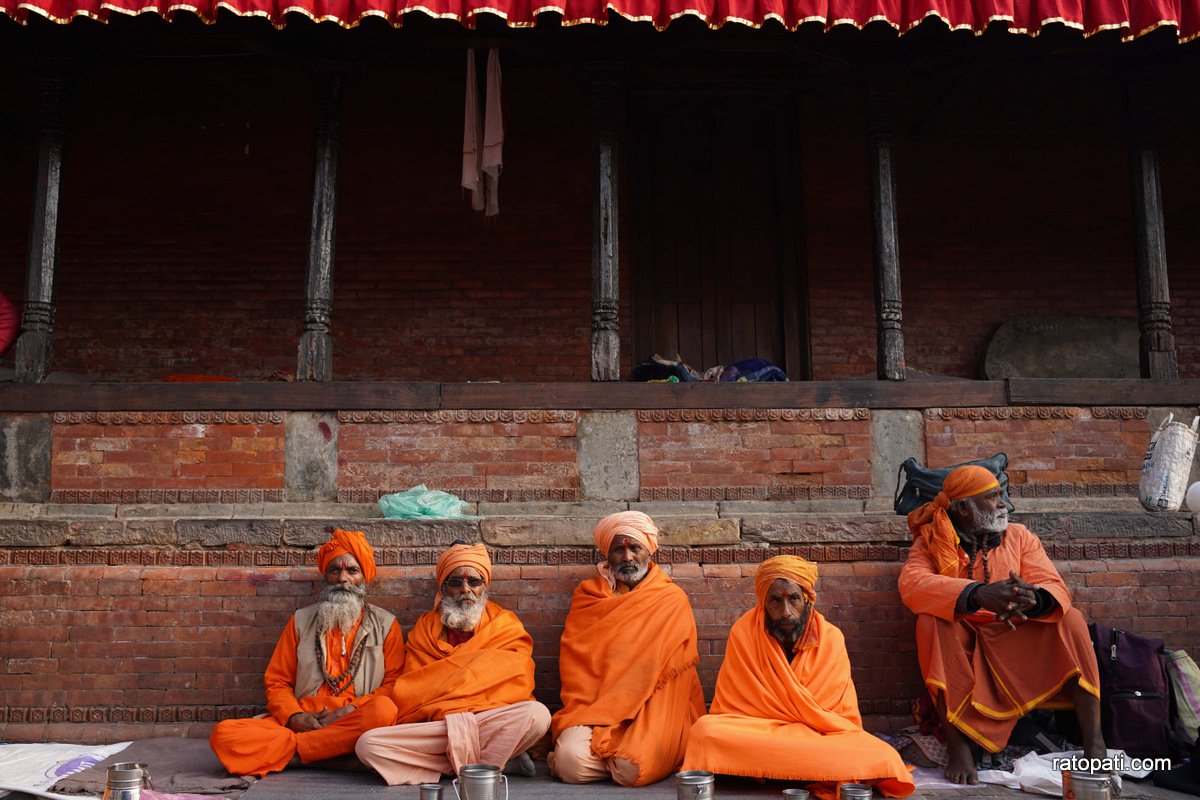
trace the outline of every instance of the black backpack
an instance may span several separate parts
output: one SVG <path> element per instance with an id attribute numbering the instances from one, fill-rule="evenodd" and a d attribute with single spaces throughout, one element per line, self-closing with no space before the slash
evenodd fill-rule
<path id="1" fill-rule="evenodd" d="M 1168 757 L 1170 749 L 1171 694 L 1162 640 L 1151 639 L 1093 622 L 1089 627 L 1099 667 L 1102 731 L 1108 748 L 1123 750 L 1131 756 L 1141 758 Z"/>
<path id="2" fill-rule="evenodd" d="M 897 479 L 897 486 L 894 498 L 894 510 L 899 515 L 905 515 L 934 499 L 942 489 L 944 480 L 949 473 L 958 467 L 968 465 L 982 466 L 996 475 L 1000 485 L 1004 502 L 1010 513 L 1015 509 L 1008 496 L 1007 456 L 1005 453 L 999 453 L 989 458 L 966 462 L 941 469 L 933 469 L 925 467 L 915 458 L 911 457 L 905 460 L 900 466 Z"/>

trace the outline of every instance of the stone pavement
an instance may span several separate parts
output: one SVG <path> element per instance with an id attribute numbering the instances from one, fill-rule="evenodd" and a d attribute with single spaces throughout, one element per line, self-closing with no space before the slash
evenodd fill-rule
<path id="1" fill-rule="evenodd" d="M 342 800 L 351 796 L 358 800 L 417 800 L 419 792 L 416 786 L 387 787 L 374 773 L 347 773 L 300 769 L 272 775 L 255 783 L 240 800 Z M 647 787 L 627 788 L 609 784 L 570 786 L 549 778 L 544 762 L 537 762 L 539 775 L 533 778 L 509 777 L 509 795 L 512 800 L 675 800 L 676 794 L 673 777 Z M 792 784 L 778 781 L 763 785 L 753 781 L 718 777 L 715 794 L 717 800 L 780 800 L 782 790 Z M 961 797 L 971 800 L 1014 800 L 1041 797 L 995 786 L 925 789 L 910 796 L 916 800 L 946 800 Z M 1195 800 L 1194 796 L 1160 789 L 1148 783 L 1127 782 L 1120 800 Z M 449 777 L 441 781 L 444 800 L 456 800 Z M 505 800 L 502 795 L 495 800 Z"/>

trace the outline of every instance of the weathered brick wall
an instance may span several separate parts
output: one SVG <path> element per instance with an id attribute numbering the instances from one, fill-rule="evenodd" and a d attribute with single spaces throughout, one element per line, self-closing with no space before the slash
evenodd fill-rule
<path id="1" fill-rule="evenodd" d="M 292 611 L 310 601 L 318 586 L 312 565 L 256 566 L 253 561 L 313 561 L 312 552 L 226 551 L 164 553 L 157 563 L 145 564 L 147 551 L 75 550 L 73 560 L 101 562 L 60 564 L 58 551 L 0 550 L 0 646 L 6 655 L 0 674 L 0 738 L 13 741 L 44 740 L 114 741 L 149 735 L 205 735 L 215 720 L 253 713 L 263 705 L 262 672 L 281 628 Z M 817 605 L 846 635 L 862 710 L 874 728 L 902 723 L 909 702 L 920 690 L 910 615 L 901 605 L 894 586 L 903 550 L 892 546 L 888 560 L 859 559 L 870 551 L 840 546 L 798 550 L 822 563 Z M 1200 599 L 1200 548 L 1142 544 L 1116 557 L 1101 557 L 1098 545 L 1047 544 L 1087 617 L 1165 639 L 1171 648 L 1200 649 L 1200 630 L 1189 624 L 1188 612 Z M 497 560 L 491 598 L 518 613 L 535 641 L 537 697 L 552 706 L 558 703 L 557 643 L 574 585 L 592 573 L 590 551 L 493 550 Z M 717 562 L 693 562 L 703 552 L 674 548 L 665 567 L 690 596 L 700 634 L 701 680 L 710 699 L 729 626 L 754 601 L 751 575 L 766 550 L 723 550 Z M 381 552 L 383 564 L 371 599 L 397 613 L 405 630 L 430 606 L 432 565 L 398 566 L 399 550 Z M 431 563 L 437 552 L 420 551 L 418 559 Z M 195 566 L 164 565 L 174 561 L 209 563 Z M 1146 557 L 1178 551 L 1180 556 Z"/>
<path id="2" fill-rule="evenodd" d="M 733 409 L 721 410 L 648 411 L 639 413 L 639 461 L 643 500 L 754 499 L 770 499 L 866 496 L 871 482 L 871 423 L 868 409 Z"/>
<path id="3" fill-rule="evenodd" d="M 217 373 L 251 380 L 293 371 L 301 328 L 310 204 L 313 111 L 304 77 L 282 68 L 165 62 L 153 70 L 97 63 L 77 91 L 64 168 L 54 368 L 110 380 L 158 380 L 171 373 Z M 558 70 L 513 61 L 505 71 L 508 131 L 500 217 L 486 221 L 469 209 L 457 185 L 461 156 L 461 52 L 425 53 L 419 67 L 373 68 L 350 82 L 343 127 L 333 312 L 334 374 L 339 379 L 587 381 L 590 331 L 591 147 L 586 95 Z M 960 92 L 944 105 L 922 79 L 897 100 L 896 168 L 905 337 L 909 366 L 927 372 L 978 378 L 987 341 L 1007 317 L 1036 314 L 1137 317 L 1130 204 L 1119 98 L 1101 81 L 1061 65 L 1005 63 L 1003 75 L 987 75 L 985 93 Z M 874 374 L 875 345 L 869 181 L 859 85 L 832 77 L 804 87 L 800 149 L 803 177 L 807 313 L 814 380 Z M 1196 111 L 1177 103 L 1166 109 L 1161 161 L 1172 305 L 1181 375 L 1200 378 L 1200 200 L 1192 190 L 1200 176 L 1189 136 Z M 21 299 L 34 176 L 33 126 L 11 126 L 0 131 L 6 158 L 0 179 L 0 291 Z M 638 268 L 628 235 L 622 237 L 621 325 L 623 370 L 649 354 L 631 352 L 629 277 Z M 5 89 L 6 108 L 36 107 L 31 80 Z M 625 214 L 638 187 L 631 158 L 620 178 Z M 1062 93 L 1063 80 L 1095 91 Z"/>
<path id="4" fill-rule="evenodd" d="M 577 413 L 572 411 L 436 411 L 408 412 L 347 413 L 339 427 L 339 498 L 356 502 L 375 500 L 384 494 L 421 483 L 457 494 L 465 500 L 511 500 L 537 498 L 578 499 L 579 492 L 576 433 Z"/>
<path id="5" fill-rule="evenodd" d="M 1087 408 L 1057 407 L 926 409 L 925 414 L 925 436 L 927 464 L 946 465 L 1003 452 L 1008 453 L 1010 481 L 1015 484 L 1059 486 L 1066 485 L 1111 485 L 1125 487 L 1137 484 L 1148 439 L 1146 409 L 1097 407 Z"/>
<path id="6" fill-rule="evenodd" d="M 284 427 L 282 414 L 263 412 L 212 412 L 156 413 L 89 412 L 56 414 L 51 443 L 51 498 L 58 502 L 134 502 L 140 490 L 157 501 L 218 502 L 227 495 L 230 502 L 237 492 L 252 492 L 257 499 L 282 500 L 284 472 Z"/>

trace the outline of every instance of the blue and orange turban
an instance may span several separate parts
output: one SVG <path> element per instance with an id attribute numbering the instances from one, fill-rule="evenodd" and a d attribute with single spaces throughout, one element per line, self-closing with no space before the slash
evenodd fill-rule
<path id="1" fill-rule="evenodd" d="M 981 494 L 1000 486 L 997 477 L 988 469 L 975 465 L 964 465 L 953 470 L 944 478 L 942 491 L 931 501 L 909 513 L 907 520 L 915 539 L 923 540 L 932 561 L 939 574 L 957 577 L 960 565 L 958 535 L 947 512 L 952 502 Z"/>

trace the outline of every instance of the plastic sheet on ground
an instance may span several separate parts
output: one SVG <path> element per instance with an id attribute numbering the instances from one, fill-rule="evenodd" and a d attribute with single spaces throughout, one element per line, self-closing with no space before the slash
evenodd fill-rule
<path id="1" fill-rule="evenodd" d="M 1044 754 L 1030 753 L 1014 761 L 1012 773 L 996 770 L 982 770 L 977 774 L 982 783 L 1001 785 L 1026 792 L 1054 796 L 1062 796 L 1062 770 L 1054 768 L 1055 762 L 1074 757 L 1082 759 L 1082 751 L 1069 751 Z M 1136 778 L 1144 778 L 1150 771 L 1121 770 L 1120 774 L 1113 776 L 1114 786 L 1118 794 L 1122 785 L 1121 774 Z M 1123 751 L 1109 749 L 1107 759 L 1117 764 L 1130 764 L 1130 759 Z"/>
<path id="2" fill-rule="evenodd" d="M 90 745 L 55 743 L 0 744 L 0 761 L 4 766 L 0 779 L 0 797 L 7 795 L 10 790 L 52 797 L 67 797 L 63 795 L 49 794 L 46 790 L 60 779 L 88 768 L 125 749 L 131 742 L 124 742 L 110 745 Z"/>

